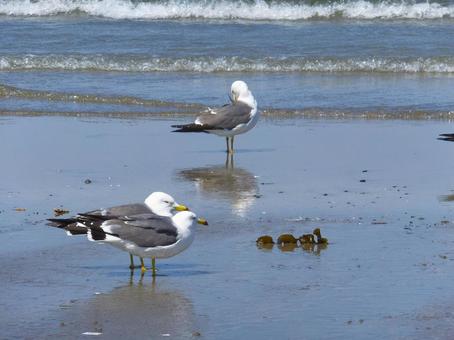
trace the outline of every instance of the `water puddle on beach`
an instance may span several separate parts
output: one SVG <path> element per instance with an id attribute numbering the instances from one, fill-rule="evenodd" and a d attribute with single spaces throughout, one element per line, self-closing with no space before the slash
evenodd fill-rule
<path id="1" fill-rule="evenodd" d="M 0 274 L 3 288 L 0 294 L 2 337 L 78 337 L 85 333 L 91 336 L 149 338 L 288 338 L 292 339 L 375 338 L 447 338 L 453 332 L 454 228 L 454 143 L 435 140 L 439 133 L 453 132 L 454 126 L 443 121 L 263 119 L 253 131 L 234 140 L 237 151 L 232 160 L 226 158 L 223 139 L 203 134 L 172 134 L 169 125 L 189 119 L 140 118 L 120 119 L 77 117 L 11 117 L 0 121 L 0 150 L 2 157 L 0 192 L 2 203 L 0 210 Z M 99 207 L 142 201 L 151 191 L 166 191 L 210 222 L 209 228 L 198 227 L 196 239 L 189 249 L 176 257 L 157 261 L 159 271 L 155 281 L 148 272 L 141 280 L 139 271 L 130 276 L 128 255 L 108 245 L 93 244 L 84 237 L 67 237 L 65 233 L 46 226 L 44 220 L 52 216 L 55 208 L 70 210 L 71 214 Z M 311 232 L 318 226 L 329 240 L 328 246 L 258 248 L 255 241 L 259 236 L 269 234 L 275 239 L 284 232 L 298 236 Z"/>

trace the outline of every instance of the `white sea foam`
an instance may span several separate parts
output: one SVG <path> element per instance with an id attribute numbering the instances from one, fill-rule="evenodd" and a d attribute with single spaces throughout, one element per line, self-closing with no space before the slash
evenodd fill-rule
<path id="1" fill-rule="evenodd" d="M 327 73 L 342 72 L 407 73 L 454 73 L 454 57 L 420 58 L 370 58 L 332 59 L 328 58 L 322 59 L 310 59 L 293 57 L 289 58 L 275 58 L 253 59 L 233 57 L 150 58 L 144 57 L 93 55 L 75 55 L 71 56 L 55 55 L 23 55 L 21 56 L 0 56 L 0 70 L 6 71 L 23 70 L 53 70 L 99 72 L 107 71 L 128 72 L 199 72 L 203 73 L 224 72 L 323 72 Z"/>
<path id="2" fill-rule="evenodd" d="M 278 20 L 303 20 L 317 18 L 327 19 L 332 18 L 371 19 L 429 19 L 454 18 L 454 5 L 444 5 L 434 2 L 415 3 L 411 1 L 390 2 L 372 2 L 361 0 L 355 0 L 314 4 L 268 3 L 262 0 L 256 0 L 251 2 L 220 0 L 212 1 L 171 0 L 164 2 L 134 2 L 127 0 L 42 0 L 35 1 L 26 0 L 0 0 L 0 14 L 14 16 L 46 16 L 62 14 L 83 13 L 92 16 L 98 16 L 117 19 L 165 19 L 188 18 L 211 19 Z"/>

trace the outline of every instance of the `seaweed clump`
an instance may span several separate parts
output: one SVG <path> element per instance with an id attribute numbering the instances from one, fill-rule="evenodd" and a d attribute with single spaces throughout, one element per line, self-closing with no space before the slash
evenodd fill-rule
<path id="1" fill-rule="evenodd" d="M 319 254 L 321 249 L 326 249 L 328 243 L 328 239 L 322 236 L 320 228 L 315 228 L 312 234 L 304 234 L 298 238 L 295 238 L 291 233 L 282 234 L 279 236 L 276 242 L 278 246 L 281 251 L 293 251 L 299 244 L 305 251 L 317 253 L 315 254 Z M 275 243 L 271 235 L 265 235 L 259 237 L 256 241 L 257 247 L 264 249 L 272 249 Z"/>

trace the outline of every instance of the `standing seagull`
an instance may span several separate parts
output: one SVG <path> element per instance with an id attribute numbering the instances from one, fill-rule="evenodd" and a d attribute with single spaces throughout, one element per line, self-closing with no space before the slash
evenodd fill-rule
<path id="1" fill-rule="evenodd" d="M 178 204 L 173 197 L 166 193 L 162 192 L 154 192 L 145 199 L 144 203 L 135 203 L 122 205 L 94 210 L 79 214 L 73 217 L 68 218 L 48 219 L 51 222 L 47 225 L 66 230 L 67 234 L 71 236 L 76 235 L 86 235 L 88 231 L 86 222 L 114 219 L 120 217 L 143 214 L 153 214 L 166 217 L 172 217 L 175 211 L 185 211 L 189 209 L 186 206 Z M 133 256 L 130 252 L 130 269 L 134 268 Z M 140 263 L 143 263 L 142 258 Z"/>
<path id="2" fill-rule="evenodd" d="M 152 267 L 153 277 L 156 273 L 155 259 L 171 257 L 176 255 L 188 248 L 194 240 L 194 231 L 192 228 L 194 220 L 201 224 L 208 225 L 205 219 L 198 219 L 194 213 L 189 211 L 183 211 L 176 214 L 172 218 L 158 216 L 154 214 L 144 214 L 118 217 L 114 219 L 103 220 L 106 216 L 96 216 L 93 220 L 83 222 L 89 230 L 87 236 L 90 241 L 107 243 L 131 254 L 140 257 L 142 274 L 146 271 L 143 261 L 144 256 L 152 258 Z"/>
<path id="3" fill-rule="evenodd" d="M 215 134 L 219 136 L 226 137 L 227 151 L 230 155 L 233 151 L 234 136 L 240 134 L 247 132 L 255 126 L 259 117 L 259 113 L 257 109 L 257 103 L 245 82 L 239 80 L 232 83 L 230 97 L 231 103 L 219 108 L 212 109 L 208 107 L 208 112 L 204 113 L 197 117 L 194 123 L 182 125 L 173 125 L 172 128 L 178 128 L 172 132 L 202 132 Z"/>

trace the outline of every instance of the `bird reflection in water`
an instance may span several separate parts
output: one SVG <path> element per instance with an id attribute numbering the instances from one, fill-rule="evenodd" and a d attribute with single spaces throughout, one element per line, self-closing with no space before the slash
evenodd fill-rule
<path id="1" fill-rule="evenodd" d="M 131 283 L 108 292 L 95 295 L 90 300 L 75 304 L 71 309 L 64 310 L 60 317 L 64 326 L 56 330 L 58 336 L 67 338 L 69 334 L 80 334 L 85 331 L 102 334 L 106 338 L 121 338 L 153 339 L 162 338 L 163 334 L 169 334 L 173 338 L 191 338 L 194 333 L 200 331 L 194 311 L 192 301 L 185 296 L 183 291 L 148 282 L 139 281 L 137 284 Z"/>
<path id="2" fill-rule="evenodd" d="M 259 196 L 259 188 L 256 177 L 247 170 L 240 168 L 234 168 L 233 154 L 228 154 L 224 166 L 219 166 L 201 167 L 190 169 L 185 169 L 178 172 L 177 176 L 182 180 L 194 182 L 197 189 L 202 195 L 214 197 L 218 199 L 224 199 L 229 201 L 231 205 L 233 213 L 243 218 Z"/>

